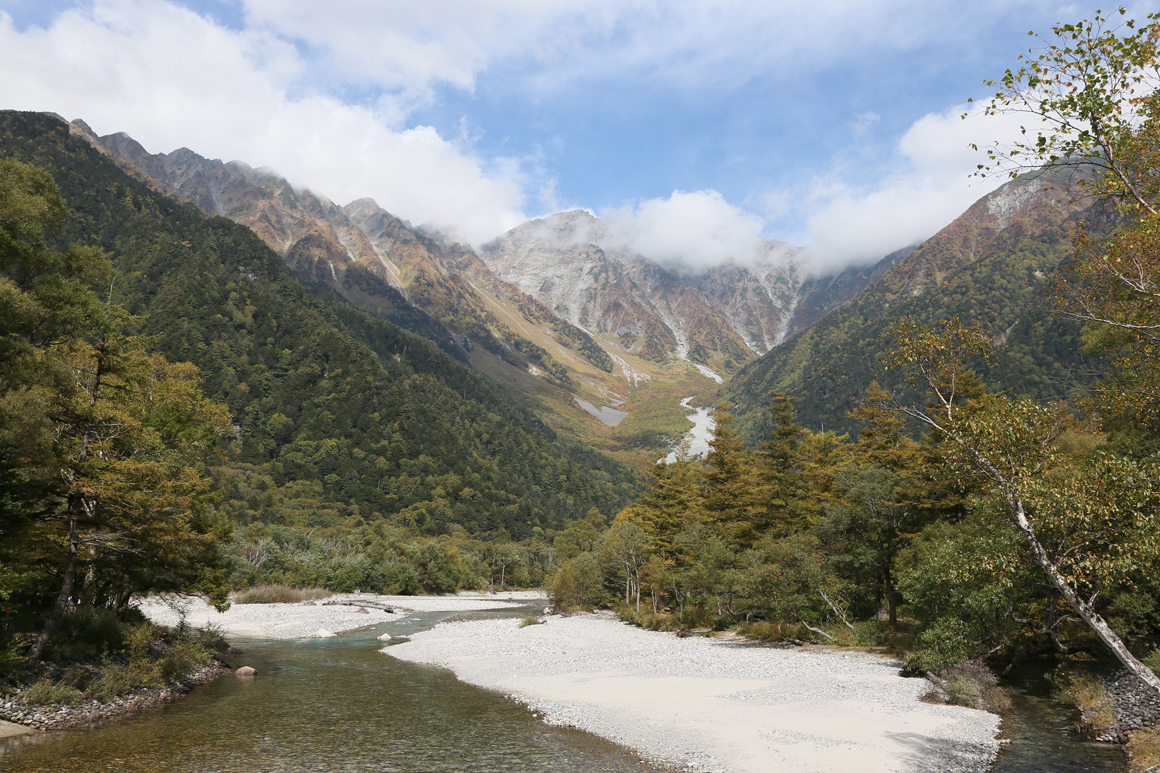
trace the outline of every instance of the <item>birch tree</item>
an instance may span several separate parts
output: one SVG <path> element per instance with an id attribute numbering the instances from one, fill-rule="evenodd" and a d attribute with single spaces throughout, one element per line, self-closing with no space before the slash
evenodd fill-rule
<path id="1" fill-rule="evenodd" d="M 1032 560 L 1049 584 L 1070 606 L 1082 622 L 1126 668 L 1160 694 L 1160 678 L 1137 659 L 1096 609 L 1101 592 L 1131 573 L 1149 571 L 1160 564 L 1160 485 L 1155 463 L 1131 459 L 1098 449 L 1083 459 L 1066 452 L 1060 441 L 1063 433 L 1077 424 L 1066 405 L 1043 406 L 1030 400 L 991 395 L 964 402 L 956 397 L 956 385 L 965 382 L 970 357 L 987 355 L 991 343 L 985 335 L 952 319 L 931 330 L 907 321 L 895 328 L 897 345 L 890 364 L 908 369 L 908 381 L 927 387 L 932 398 L 929 408 L 897 403 L 896 408 L 926 426 L 938 438 L 948 474 L 975 479 L 1004 506 L 1010 526 L 1018 531 Z"/>

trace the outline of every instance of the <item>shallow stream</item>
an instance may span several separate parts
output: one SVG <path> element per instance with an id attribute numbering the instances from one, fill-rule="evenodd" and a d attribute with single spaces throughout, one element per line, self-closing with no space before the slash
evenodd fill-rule
<path id="1" fill-rule="evenodd" d="M 116 771 L 120 773 L 302 773 L 417 771 L 553 771 L 596 772 L 659 771 L 628 750 L 577 730 L 549 727 L 524 708 L 499 695 L 459 682 L 449 670 L 400 662 L 382 654 L 376 636 L 386 631 L 397 638 L 427 628 L 450 613 L 420 615 L 327 640 L 237 642 L 246 655 L 230 656 L 231 666 L 253 665 L 260 674 L 250 682 L 226 676 L 162 708 L 91 729 L 25 736 L 0 745 L 0 770 L 16 773 Z"/>
<path id="2" fill-rule="evenodd" d="M 1024 666 L 1010 679 L 1003 683 L 1012 699 L 1013 710 L 1004 716 L 1000 736 L 1007 741 L 991 773 L 1123 773 L 1128 770 L 1124 747 L 1090 741 L 1068 732 L 1078 719 L 1076 711 L 1052 700 L 1046 676 L 1049 665 L 1036 663 Z"/>
<path id="3" fill-rule="evenodd" d="M 425 629 L 453 613 L 429 613 L 324 640 L 238 642 L 246 654 L 231 656 L 231 666 L 254 665 L 260 676 L 248 682 L 227 676 L 161 708 L 85 730 L 38 734 L 0 742 L 0 770 L 16 773 L 88 773 L 107 770 L 122 773 L 339 773 L 403 771 L 556 771 L 580 773 L 650 773 L 668 770 L 646 763 L 629 750 L 575 730 L 547 726 L 526 709 L 500 695 L 461 683 L 448 670 L 402 662 L 382 655 L 377 635 L 386 632 L 397 638 Z M 1050 699 L 1042 667 L 1029 666 L 1008 686 L 1015 708 L 1003 721 L 1002 737 L 1009 740 L 992 773 L 1122 773 L 1127 768 L 1122 748 L 1080 740 L 1066 732 L 1076 717 Z M 523 613 L 508 610 L 482 614 L 509 616 Z"/>

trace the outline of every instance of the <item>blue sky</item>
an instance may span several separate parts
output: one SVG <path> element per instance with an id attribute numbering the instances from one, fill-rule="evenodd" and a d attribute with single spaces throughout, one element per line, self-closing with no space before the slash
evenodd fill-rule
<path id="1" fill-rule="evenodd" d="M 430 223 L 477 245 L 524 220 L 559 209 L 582 206 L 641 231 L 636 247 L 695 268 L 746 254 L 762 236 L 804 245 L 820 269 L 872 259 L 934 233 L 999 181 L 984 184 L 967 177 L 976 160 L 966 145 L 1011 135 L 1015 123 L 976 116 L 960 121 L 967 98 L 987 95 L 981 80 L 997 76 L 1032 44 L 1026 32 L 1091 16 L 1096 6 L 1036 1 L 817 0 L 811 3 L 740 0 L 330 0 L 86 0 L 82 2 L 0 0 L 0 108 L 49 110 L 88 121 L 99 134 L 126 131 L 156 153 L 187 146 L 205 155 L 264 165 L 340 203 L 366 195 L 413 223 Z M 1153 6 L 1132 7 L 1138 18 Z"/>

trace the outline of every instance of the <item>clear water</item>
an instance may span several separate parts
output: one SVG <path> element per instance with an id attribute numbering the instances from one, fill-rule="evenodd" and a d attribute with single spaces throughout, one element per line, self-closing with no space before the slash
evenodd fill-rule
<path id="1" fill-rule="evenodd" d="M 500 695 L 463 684 L 445 669 L 399 662 L 380 653 L 376 636 L 386 631 L 397 637 L 428 627 L 444 615 L 423 615 L 326 640 L 239 643 L 246 655 L 231 656 L 232 666 L 253 665 L 260 675 L 250 682 L 226 676 L 165 707 L 87 730 L 39 734 L 0 743 L 0 770 L 16 773 L 53 772 L 183 773 L 413 771 L 571 771 L 580 772 L 662 771 L 626 749 L 578 731 L 547 726 L 526 709 Z"/>
<path id="2" fill-rule="evenodd" d="M 1049 685 L 1045 678 L 1048 666 L 1044 664 L 1031 664 L 1020 669 L 1013 679 L 1004 684 L 1012 698 L 1013 710 L 1003 718 L 1000 737 L 1009 741 L 1000 754 L 992 773 L 1123 773 L 1127 770 L 1127 758 L 1123 747 L 1090 741 L 1069 732 L 1079 717 L 1072 708 L 1051 700 Z"/>
<path id="3" fill-rule="evenodd" d="M 0 772 L 89 773 L 100 771 L 123 773 L 324 773 L 416 771 L 478 771 L 485 773 L 552 771 L 583 773 L 659 772 L 667 769 L 643 762 L 633 752 L 576 730 L 548 727 L 526 709 L 500 695 L 463 684 L 445 669 L 399 662 L 382 654 L 376 636 L 386 631 L 399 638 L 429 627 L 447 614 L 427 614 L 326 640 L 242 643 L 245 654 L 231 657 L 233 666 L 254 665 L 259 677 L 247 682 L 226 676 L 167 706 L 86 730 L 39 734 L 0 742 Z M 1008 741 L 992 773 L 1123 773 L 1127 768 L 1123 748 L 1086 741 L 1066 732 L 1076 719 L 1068 708 L 1052 701 L 1042 666 L 1028 666 L 1008 684 L 1015 708 L 1003 721 L 1001 736 Z"/>

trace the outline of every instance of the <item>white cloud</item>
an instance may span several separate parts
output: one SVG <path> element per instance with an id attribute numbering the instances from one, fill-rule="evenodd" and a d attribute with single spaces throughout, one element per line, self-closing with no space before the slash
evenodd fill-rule
<path id="1" fill-rule="evenodd" d="M 440 83 L 471 91 L 478 74 L 498 59 L 529 54 L 553 56 L 562 52 L 561 43 L 593 25 L 605 26 L 601 19 L 609 12 L 596 0 L 357 0 L 242 0 L 248 27 L 270 30 L 284 38 L 300 41 L 320 54 L 317 64 L 329 76 L 348 83 L 367 84 L 401 95 L 408 105 L 429 101 L 431 88 Z"/>
<path id="2" fill-rule="evenodd" d="M 603 213 L 607 223 L 607 231 L 602 240 L 605 245 L 643 255 L 651 259 L 680 269 L 700 271 L 730 260 L 740 263 L 751 263 L 760 253 L 764 244 L 762 219 L 729 203 L 716 190 L 689 192 L 675 191 L 668 199 L 652 199 Z"/>
<path id="3" fill-rule="evenodd" d="M 983 116 L 981 105 L 975 105 L 964 121 L 965 106 L 925 116 L 914 123 L 900 140 L 893 161 L 897 170 L 869 190 L 852 190 L 841 182 L 841 172 L 816 179 L 808 208 L 812 211 L 807 220 L 811 241 L 807 250 L 812 271 L 823 272 L 847 265 L 877 260 L 893 251 L 929 238 L 980 198 L 1008 179 L 1003 177 L 969 180 L 977 165 L 985 160 L 984 146 L 989 138 L 1015 137 L 1027 118 L 1011 115 Z M 982 150 L 972 150 L 971 143 L 977 143 Z"/>
<path id="4" fill-rule="evenodd" d="M 200 154 L 272 168 L 299 186 L 308 187 L 339 202 L 370 195 L 388 210 L 415 223 L 435 225 L 464 240 L 479 243 L 522 221 L 523 197 L 519 166 L 508 160 L 481 160 L 468 147 L 446 140 L 430 127 L 397 130 L 388 104 L 350 104 L 321 93 L 298 94 L 297 84 L 308 65 L 293 45 L 265 30 L 231 31 L 181 6 L 147 0 L 97 0 L 89 10 L 71 10 L 58 15 L 49 28 L 17 31 L 9 15 L 0 12 L 0 105 L 6 108 L 50 111 L 87 121 L 99 133 L 126 131 L 153 152 L 167 152 L 185 144 Z"/>
<path id="5" fill-rule="evenodd" d="M 225 27 L 170 0 L 96 0 L 56 16 L 50 28 L 21 31 L 0 11 L 0 107 L 51 111 L 88 121 L 99 133 L 126 131 L 155 153 L 186 145 L 203 154 L 267 167 L 338 202 L 366 196 L 416 224 L 430 224 L 478 245 L 520 222 L 529 196 L 546 211 L 559 205 L 555 172 L 536 157 L 483 158 L 475 149 L 478 138 L 465 129 L 452 138 L 424 125 L 405 128 L 416 107 L 430 102 L 441 84 L 468 91 L 488 68 L 509 67 L 515 75 L 561 91 L 581 79 L 667 85 L 675 89 L 731 89 L 754 77 L 807 79 L 821 68 L 839 68 L 886 51 L 899 52 L 973 34 L 1007 0 L 981 0 L 972 6 L 905 0 L 752 3 L 748 0 L 690 0 L 684 2 L 572 0 L 239 0 L 246 26 L 239 31 Z M 790 187 L 747 200 L 766 220 L 708 190 L 643 201 L 612 213 L 618 239 L 624 246 L 676 264 L 698 269 L 729 258 L 745 262 L 756 252 L 763 227 L 795 214 L 808 224 L 814 258 L 822 268 L 871 259 L 933 234 L 989 188 L 965 183 L 976 161 L 967 142 L 997 133 L 994 122 L 981 131 L 953 111 L 923 117 L 900 139 L 893 172 L 879 183 L 853 189 L 849 170 L 836 163 L 813 183 L 809 197 Z M 862 108 L 849 125 L 853 136 L 880 132 L 878 113 Z M 347 91 L 364 95 L 353 101 L 340 96 Z"/>

